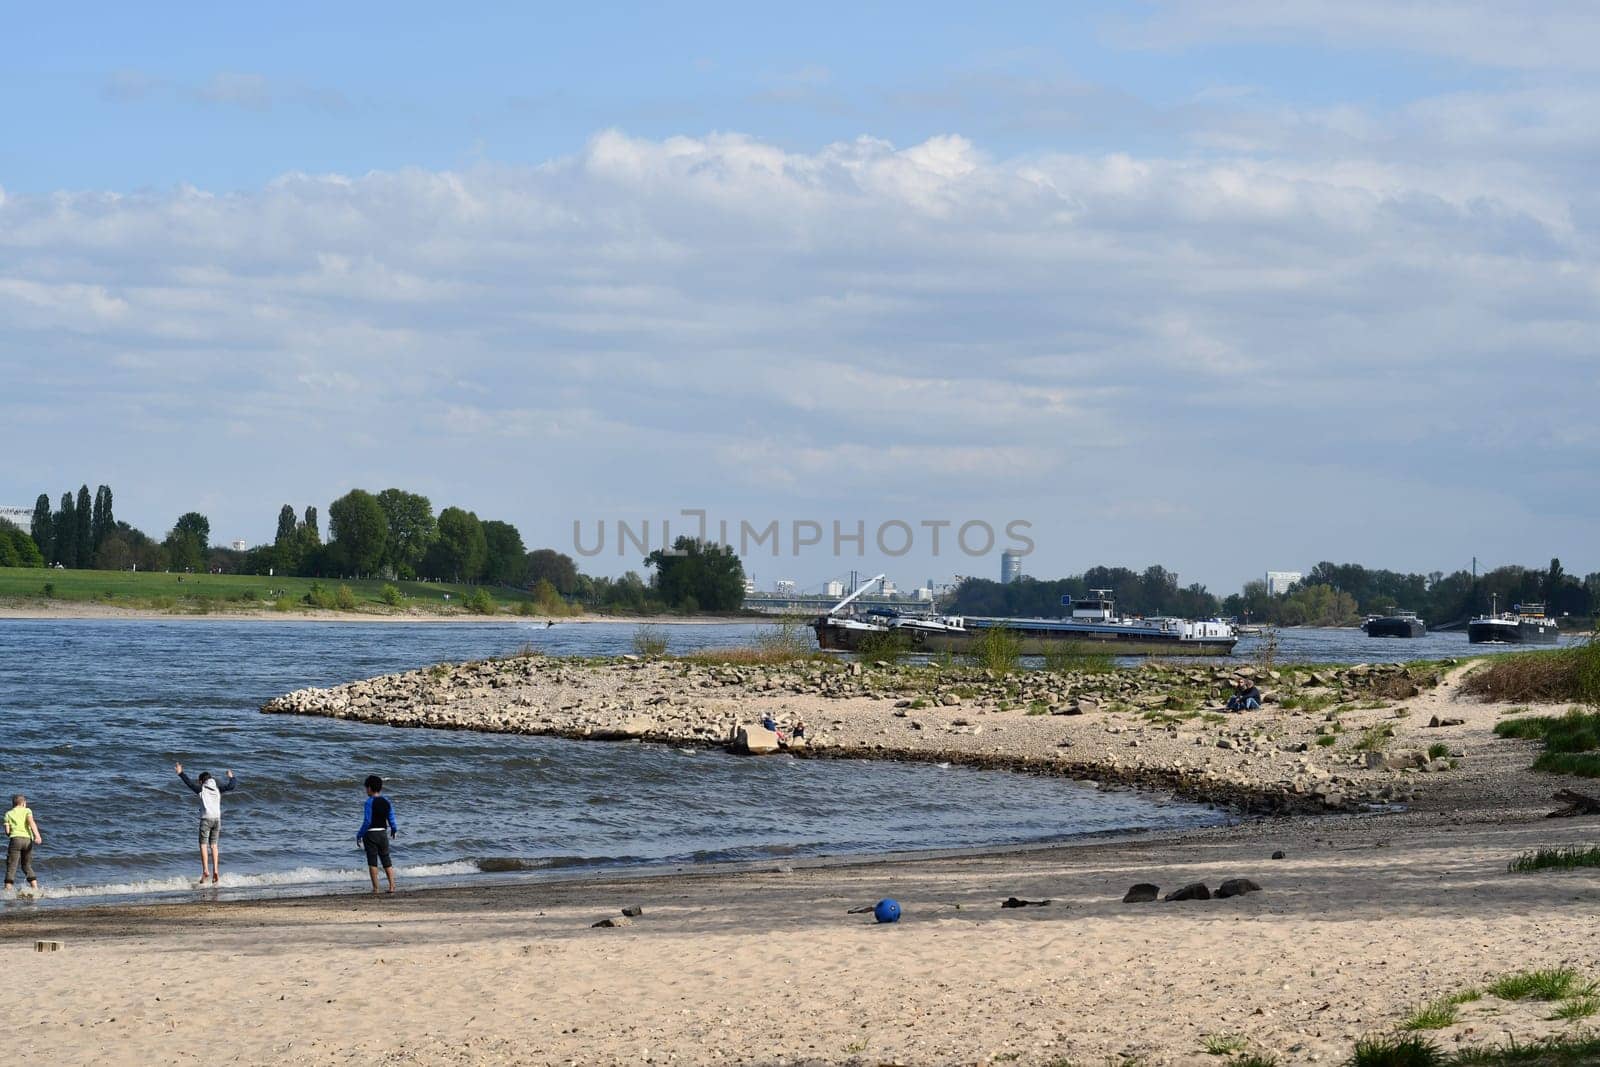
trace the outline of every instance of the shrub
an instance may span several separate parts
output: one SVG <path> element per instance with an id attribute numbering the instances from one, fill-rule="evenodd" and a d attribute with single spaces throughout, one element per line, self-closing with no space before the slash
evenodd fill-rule
<path id="1" fill-rule="evenodd" d="M 1107 653 L 1088 653 L 1073 651 L 1070 645 L 1047 645 L 1043 655 L 1044 666 L 1047 671 L 1058 673 L 1075 673 L 1098 674 L 1110 673 L 1115 669 L 1113 656 Z"/>
<path id="2" fill-rule="evenodd" d="M 464 600 L 464 606 L 467 611 L 474 614 L 487 615 L 495 614 L 496 604 L 486 588 L 479 586 Z"/>
<path id="3" fill-rule="evenodd" d="M 275 611 L 282 612 L 289 612 L 294 611 L 296 606 L 293 600 L 287 596 L 283 596 L 276 599 L 272 606 Z"/>
<path id="4" fill-rule="evenodd" d="M 1450 753 L 1450 745 L 1441 742 L 1437 742 L 1430 745 L 1427 750 L 1428 759 L 1439 759 L 1448 757 Z"/>
<path id="5" fill-rule="evenodd" d="M 341 584 L 337 589 L 335 595 L 335 605 L 341 610 L 354 610 L 357 602 L 353 591 L 347 584 Z"/>
<path id="6" fill-rule="evenodd" d="M 901 663 L 910 651 L 911 645 L 909 635 L 893 629 L 879 633 L 871 633 L 862 638 L 856 652 L 861 660 L 874 661 L 880 660 L 893 664 Z"/>
<path id="7" fill-rule="evenodd" d="M 641 657 L 654 658 L 664 656 L 669 645 L 666 633 L 661 627 L 651 624 L 645 624 L 636 628 L 632 639 L 634 652 Z"/>
<path id="8" fill-rule="evenodd" d="M 1494 656 L 1464 679 L 1462 691 L 1489 701 L 1526 703 L 1570 700 L 1600 707 L 1600 641 L 1592 639 L 1585 643 L 1564 649 Z"/>
<path id="9" fill-rule="evenodd" d="M 334 594 L 317 582 L 313 582 L 311 586 L 303 598 L 305 604 L 321 609 L 332 610 L 338 605 Z"/>
<path id="10" fill-rule="evenodd" d="M 403 601 L 403 595 L 399 589 L 392 584 L 387 583 L 381 588 L 380 597 L 383 603 L 391 607 L 397 607 Z"/>
<path id="11" fill-rule="evenodd" d="M 537 609 L 533 601 L 527 600 L 522 600 L 517 603 L 514 609 L 515 614 L 521 617 L 530 617 L 537 614 Z"/>
<path id="12" fill-rule="evenodd" d="M 971 658 L 974 665 L 999 674 L 1008 674 L 1018 669 L 1020 662 L 1021 638 L 1015 631 L 1003 626 L 986 627 L 978 637 Z"/>
<path id="13" fill-rule="evenodd" d="M 53 582 L 46 582 L 43 586 L 42 593 L 45 598 L 54 598 L 55 594 L 55 587 Z"/>
<path id="14" fill-rule="evenodd" d="M 784 617 L 775 628 L 758 631 L 754 643 L 766 662 L 785 662 L 809 658 L 816 652 L 815 638 L 806 624 L 793 617 Z"/>

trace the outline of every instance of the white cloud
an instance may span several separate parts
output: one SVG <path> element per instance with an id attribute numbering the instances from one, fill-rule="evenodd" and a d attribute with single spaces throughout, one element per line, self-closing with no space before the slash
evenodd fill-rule
<path id="1" fill-rule="evenodd" d="M 637 486 L 631 502 L 652 515 L 705 503 L 760 515 L 892 498 L 923 500 L 932 514 L 1032 507 L 1038 522 L 1057 517 L 1062 570 L 1089 562 L 1080 553 L 1160 552 L 1160 518 L 1211 513 L 1248 452 L 1257 484 L 1286 484 L 1331 464 L 1329 483 L 1362 499 L 1326 499 L 1297 486 L 1294 514 L 1312 526 L 1352 508 L 1400 507 L 1427 481 L 1436 500 L 1499 494 L 1509 511 L 1537 521 L 1536 487 L 1483 426 L 1591 420 L 1596 403 L 1593 338 L 1600 335 L 1593 201 L 1582 173 L 1527 167 L 1488 152 L 1480 168 L 1395 148 L 1390 121 L 1275 119 L 1307 131 L 1304 154 L 1063 154 L 998 159 L 959 135 L 902 147 L 863 137 L 802 153 L 734 134 L 646 140 L 607 130 L 574 155 L 538 166 L 286 175 L 256 191 L 95 192 L 0 198 L 0 350 L 68 369 L 0 396 L 0 421 L 36 419 L 72 391 L 59 415 L 65 462 L 77 470 L 117 449 L 146 471 L 153 456 L 188 440 L 187 470 L 218 488 L 229 530 L 270 522 L 280 499 L 326 501 L 354 481 L 411 486 L 526 526 L 531 541 L 556 541 L 596 501 Z M 1272 548 L 1247 528 L 1201 535 L 1213 555 L 1231 560 Z M 272 441 L 271 459 L 208 453 L 195 440 L 256 433 Z M 1417 106 L 1428 126 L 1458 131 L 1450 99 Z M 1595 468 L 1593 435 L 1565 436 Z M 1316 154 L 1332 138 L 1362 148 L 1335 157 Z M 1450 132 L 1461 154 L 1488 131 Z M 1084 521 L 1103 503 L 1106 529 Z"/>

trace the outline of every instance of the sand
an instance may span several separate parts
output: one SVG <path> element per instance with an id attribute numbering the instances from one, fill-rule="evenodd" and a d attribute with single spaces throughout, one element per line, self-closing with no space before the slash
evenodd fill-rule
<path id="1" fill-rule="evenodd" d="M 1235 1035 L 1284 1064 L 1343 1062 L 1357 1037 L 1390 1028 L 1419 1003 L 1524 967 L 1570 965 L 1600 978 L 1595 870 L 1508 875 L 1507 859 L 1532 846 L 1593 843 L 1595 819 L 1545 820 L 1550 792 L 1583 783 L 1527 772 L 1533 745 L 1489 738 L 1499 707 L 1459 703 L 1454 680 L 1414 704 L 1467 718 L 1452 738 L 1470 754 L 1457 774 L 1418 775 L 1418 799 L 1406 813 L 1270 818 L 1183 834 L 992 854 L 579 881 L 263 902 L 5 912 L 0 949 L 14 983 L 0 1038 L 25 1059 L 62 1063 L 863 1063 L 1221 1063 L 1201 1052 L 1208 1035 Z M 1488 999 L 1463 1007 L 1461 1022 L 1434 1035 L 1444 1046 L 1532 1039 L 1574 1027 L 1545 1019 L 1550 1008 Z M 1172 887 L 1232 877 L 1253 878 L 1262 891 L 1224 900 L 1123 905 L 1121 895 L 1136 881 Z M 845 912 L 888 895 L 904 903 L 905 920 L 890 927 Z M 592 929 L 590 924 L 634 903 L 645 913 L 624 929 Z M 1053 902 L 1041 908 L 1000 909 L 1010 895 Z M 62 939 L 62 952 L 34 954 L 34 938 Z"/>

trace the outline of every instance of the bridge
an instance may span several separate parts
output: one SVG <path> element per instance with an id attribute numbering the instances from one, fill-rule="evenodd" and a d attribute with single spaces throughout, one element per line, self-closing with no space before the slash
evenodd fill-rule
<path id="1" fill-rule="evenodd" d="M 792 595 L 772 594 L 748 594 L 743 601 L 743 610 L 778 615 L 818 615 L 826 613 L 841 598 L 837 597 L 796 593 Z M 900 597 L 888 597 L 880 594 L 859 596 L 852 604 L 860 608 L 881 607 L 894 609 L 931 610 L 933 606 L 930 602 Z"/>

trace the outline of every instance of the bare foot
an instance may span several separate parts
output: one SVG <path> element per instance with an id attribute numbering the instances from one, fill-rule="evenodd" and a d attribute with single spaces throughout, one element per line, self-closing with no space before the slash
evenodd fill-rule
<path id="1" fill-rule="evenodd" d="M 213 874 L 211 879 L 214 884 L 218 883 L 220 879 L 220 874 Z"/>

